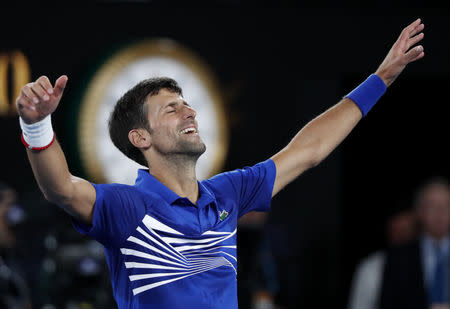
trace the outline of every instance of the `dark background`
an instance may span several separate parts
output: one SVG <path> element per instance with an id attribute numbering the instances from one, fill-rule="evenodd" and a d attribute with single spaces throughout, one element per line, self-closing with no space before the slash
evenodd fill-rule
<path id="1" fill-rule="evenodd" d="M 385 219 L 398 207 L 408 207 L 415 188 L 429 176 L 438 175 L 449 177 L 448 122 L 447 106 L 450 81 L 450 11 L 446 8 L 419 8 L 417 3 L 407 2 L 395 7 L 389 4 L 372 8 L 313 8 L 299 7 L 293 2 L 283 2 L 275 6 L 262 8 L 253 3 L 233 2 L 217 2 L 219 7 L 179 6 L 174 2 L 126 3 L 68 6 L 1 6 L 1 30 L 0 51 L 21 50 L 29 59 L 33 79 L 45 74 L 53 81 L 62 73 L 70 76 L 64 99 L 53 118 L 54 126 L 64 149 L 71 149 L 65 123 L 70 115 L 68 105 L 86 73 L 111 47 L 133 39 L 167 37 L 177 41 L 194 51 L 208 63 L 216 74 L 227 101 L 227 111 L 230 122 L 230 147 L 224 170 L 232 169 L 256 163 L 269 157 L 285 146 L 302 126 L 336 102 L 377 68 L 403 28 L 419 16 L 425 24 L 425 58 L 408 66 L 375 107 L 330 157 L 292 183 L 275 198 L 267 227 L 272 241 L 272 251 L 276 261 L 279 287 L 277 302 L 287 308 L 344 308 L 347 302 L 349 285 L 354 268 L 359 259 L 386 245 L 384 230 Z M 37 273 L 51 250 L 43 244 L 50 234 L 56 237 L 60 244 L 82 241 L 71 227 L 69 218 L 60 210 L 44 201 L 37 187 L 19 137 L 20 133 L 17 117 L 0 117 L 1 146 L 0 179 L 16 189 L 28 214 L 21 251 L 30 273 Z M 95 286 L 108 279 L 77 279 L 62 267 L 57 268 L 43 289 L 41 279 L 32 279 L 31 285 L 38 305 L 57 299 L 74 297 L 76 288 L 68 288 L 74 283 Z M 70 166 L 76 166 L 77 153 L 67 153 Z M 84 172 L 76 167 L 71 173 L 83 176 Z"/>

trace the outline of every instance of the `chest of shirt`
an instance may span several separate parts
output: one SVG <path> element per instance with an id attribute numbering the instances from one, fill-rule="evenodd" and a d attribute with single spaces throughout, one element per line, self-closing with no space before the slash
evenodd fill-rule
<path id="1" fill-rule="evenodd" d="M 200 207 L 181 201 L 171 204 L 161 201 L 155 201 L 155 197 L 145 201 L 145 215 L 131 228 L 131 232 L 120 246 L 120 254 L 116 256 L 117 268 L 125 263 L 126 274 L 131 282 L 133 293 L 136 295 L 148 290 L 173 282 L 186 279 L 204 273 L 213 274 L 217 272 L 224 273 L 218 277 L 232 274 L 236 275 L 237 264 L 236 253 L 236 235 L 237 211 L 233 211 L 233 202 L 223 203 L 219 206 L 214 203 Z"/>
<path id="2" fill-rule="evenodd" d="M 193 238 L 200 237 L 206 233 L 226 232 L 231 233 L 236 229 L 238 217 L 238 214 L 236 202 L 230 199 L 219 199 L 205 205 L 195 205 L 185 198 L 181 198 L 170 204 L 161 198 L 153 196 L 151 199 L 146 199 L 145 204 L 145 214 L 152 217 L 164 225 L 187 237 Z"/>

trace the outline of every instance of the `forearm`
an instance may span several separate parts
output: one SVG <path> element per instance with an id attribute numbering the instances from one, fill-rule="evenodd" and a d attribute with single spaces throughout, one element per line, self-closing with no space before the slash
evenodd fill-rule
<path id="1" fill-rule="evenodd" d="M 298 153 L 306 149 L 308 154 L 305 158 L 309 166 L 314 166 L 318 164 L 330 154 L 345 138 L 362 118 L 362 113 L 355 103 L 349 99 L 345 98 L 335 105 L 308 123 L 305 127 L 301 129 L 293 139 L 287 146 L 288 150 L 293 153 Z"/>
<path id="2" fill-rule="evenodd" d="M 422 46 L 411 47 L 423 38 L 423 33 L 418 33 L 424 29 L 424 25 L 418 19 L 404 29 L 379 67 L 377 71 L 351 92 L 337 104 L 307 124 L 284 149 L 272 157 L 276 167 L 276 176 L 273 189 L 272 196 L 276 194 L 286 185 L 307 169 L 318 164 L 334 150 L 352 130 L 363 116 L 365 116 L 386 90 L 403 70 L 407 64 L 423 57 L 424 53 Z"/>
<path id="3" fill-rule="evenodd" d="M 378 76 L 373 74 L 362 83 L 337 104 L 307 124 L 282 151 L 273 157 L 277 170 L 277 174 L 273 194 L 297 177 L 307 169 L 318 164 L 330 154 L 344 139 L 356 125 L 363 116 L 366 115 L 373 106 L 386 90 L 386 83 Z"/>
<path id="4" fill-rule="evenodd" d="M 59 144 L 56 139 L 49 148 L 41 151 L 34 151 L 27 148 L 27 154 L 36 180 L 40 188 L 44 195 L 48 200 L 58 204 L 61 204 L 70 199 L 73 194 L 73 189 L 72 176 L 69 171 L 65 156 Z"/>
<path id="5" fill-rule="evenodd" d="M 318 164 L 324 159 L 340 144 L 356 125 L 362 117 L 360 109 L 349 99 L 347 98 L 342 100 L 338 103 L 311 121 L 299 131 L 288 145 L 281 151 L 272 157 L 277 167 L 277 178 L 274 194 L 306 170 Z"/>
<path id="6" fill-rule="evenodd" d="M 54 138 L 54 134 L 51 122 L 51 115 L 55 110 L 62 96 L 67 80 L 67 76 L 63 75 L 55 82 L 54 88 L 46 76 L 42 76 L 33 82 L 22 87 L 20 95 L 16 100 L 16 105 L 20 116 L 19 120 L 22 131 L 22 141 L 27 148 L 27 154 L 37 182 L 45 197 L 50 201 L 57 204 L 70 214 L 88 224 L 92 222 L 93 208 L 96 198 L 96 193 L 94 188 L 88 181 L 72 176 L 69 171 L 65 156 L 59 144 Z"/>

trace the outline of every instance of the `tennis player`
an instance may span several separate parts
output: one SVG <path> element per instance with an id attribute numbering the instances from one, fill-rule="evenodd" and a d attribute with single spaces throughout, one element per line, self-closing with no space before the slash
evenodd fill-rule
<path id="1" fill-rule="evenodd" d="M 220 174 L 200 182 L 196 177 L 196 162 L 206 148 L 201 138 L 196 119 L 196 112 L 183 97 L 182 91 L 177 82 L 169 78 L 152 78 L 142 81 L 123 95 L 118 101 L 109 120 L 110 135 L 113 142 L 125 155 L 148 168 L 138 171 L 135 185 L 111 184 L 95 184 L 70 174 L 64 154 L 52 130 L 51 116 L 61 100 L 68 78 L 64 76 L 59 77 L 53 86 L 45 75 L 24 86 L 16 102 L 19 113 L 22 136 L 35 177 L 45 197 L 69 213 L 77 230 L 98 240 L 104 247 L 115 299 L 119 308 L 237 308 L 236 257 L 236 228 L 238 218 L 250 211 L 269 211 L 271 198 L 306 170 L 317 165 L 331 153 L 369 111 L 408 64 L 425 56 L 423 47 L 415 44 L 422 40 L 424 25 L 419 18 L 404 29 L 377 70 L 339 102 L 304 126 L 286 147 L 268 159 L 253 166 Z"/>

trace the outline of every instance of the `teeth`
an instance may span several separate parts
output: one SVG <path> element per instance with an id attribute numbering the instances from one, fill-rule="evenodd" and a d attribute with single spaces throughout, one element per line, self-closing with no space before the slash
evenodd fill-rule
<path id="1" fill-rule="evenodd" d="M 191 127 L 192 128 L 187 128 L 181 131 L 181 133 L 185 134 L 191 132 L 197 133 L 197 130 L 195 128 Z"/>

